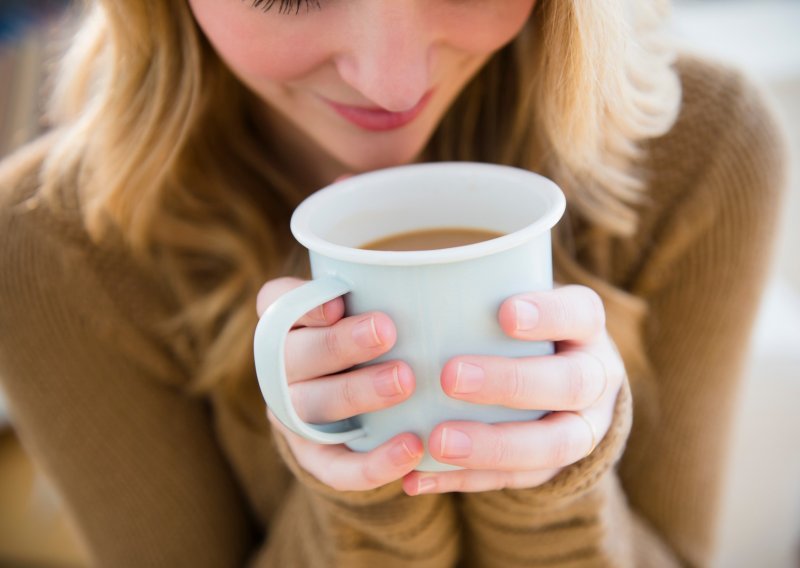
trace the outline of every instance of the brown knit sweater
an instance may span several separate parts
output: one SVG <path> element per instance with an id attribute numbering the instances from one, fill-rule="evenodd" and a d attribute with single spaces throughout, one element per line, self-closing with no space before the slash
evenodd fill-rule
<path id="1" fill-rule="evenodd" d="M 681 117 L 669 134 L 647 145 L 650 202 L 641 207 L 642 222 L 634 237 L 612 241 L 576 263 L 601 284 L 617 287 L 619 297 L 646 306 L 643 343 L 652 367 L 651 385 L 621 390 L 612 427 L 595 452 L 536 489 L 407 497 L 396 483 L 369 492 L 337 493 L 300 469 L 280 439 L 248 429 L 220 399 L 188 396 L 184 387 L 193 370 L 182 363 L 159 324 L 170 311 L 168 285 L 140 267 L 122 248 L 92 245 L 74 208 L 56 210 L 36 198 L 36 174 L 46 144 L 33 145 L 6 162 L 0 170 L 0 374 L 22 442 L 59 489 L 97 565 L 120 567 L 175 566 L 376 567 L 649 566 L 708 565 L 739 373 L 766 269 L 784 172 L 781 136 L 756 91 L 737 73 L 688 58 L 678 63 L 685 93 Z M 625 325 L 609 306 L 610 331 Z"/>

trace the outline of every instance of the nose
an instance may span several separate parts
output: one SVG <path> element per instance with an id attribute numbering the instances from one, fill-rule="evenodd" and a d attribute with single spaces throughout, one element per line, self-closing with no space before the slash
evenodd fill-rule
<path id="1" fill-rule="evenodd" d="M 389 0 L 370 0 L 359 4 L 365 7 L 353 21 L 352 32 L 335 60 L 336 67 L 343 80 L 377 105 L 389 111 L 398 112 L 407 110 L 415 106 L 430 87 L 430 68 L 434 34 L 425 27 L 424 16 L 416 2 Z"/>

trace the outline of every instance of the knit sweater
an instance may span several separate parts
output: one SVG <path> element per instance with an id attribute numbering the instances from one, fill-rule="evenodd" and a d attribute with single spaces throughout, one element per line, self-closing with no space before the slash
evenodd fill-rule
<path id="1" fill-rule="evenodd" d="M 370 567 L 527 566 L 706 566 L 710 559 L 740 369 L 768 263 L 785 166 L 780 132 L 756 89 L 734 71 L 686 57 L 677 62 L 684 92 L 681 116 L 668 134 L 645 144 L 648 200 L 640 206 L 641 223 L 633 236 L 614 239 L 576 259 L 573 269 L 555 266 L 562 284 L 578 269 L 614 291 L 621 300 L 642 306 L 641 339 L 651 367 L 651 382 L 646 389 L 633 380 L 620 391 L 611 428 L 594 452 L 537 488 L 407 497 L 397 482 L 366 492 L 337 492 L 300 468 L 281 436 L 248 428 L 221 397 L 187 395 L 188 369 L 160 325 L 171 312 L 169 283 L 141 267 L 124 247 L 94 244 L 85 233 L 77 208 L 53 208 L 37 197 L 37 174 L 48 143 L 41 142 L 19 152 L 0 168 L 0 378 L 23 444 L 59 490 L 96 564 L 115 567 L 180 566 Z M 609 304 L 608 319 L 610 332 L 628 325 Z"/>

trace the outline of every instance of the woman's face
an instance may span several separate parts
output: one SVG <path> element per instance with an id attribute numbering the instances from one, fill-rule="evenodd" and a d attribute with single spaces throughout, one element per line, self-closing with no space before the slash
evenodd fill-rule
<path id="1" fill-rule="evenodd" d="M 226 65 L 261 98 L 275 114 L 287 144 L 313 169 L 318 160 L 333 159 L 342 169 L 357 172 L 413 161 L 458 93 L 491 55 L 517 35 L 529 16 L 536 0 L 243 0 L 188 0 L 199 25 Z"/>

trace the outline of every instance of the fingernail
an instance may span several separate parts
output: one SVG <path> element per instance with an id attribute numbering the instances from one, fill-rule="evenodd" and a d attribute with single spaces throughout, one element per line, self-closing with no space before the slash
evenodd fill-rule
<path id="1" fill-rule="evenodd" d="M 435 489 L 437 484 L 435 479 L 431 477 L 421 477 L 418 479 L 417 490 L 417 494 L 422 494 L 431 492 Z"/>
<path id="2" fill-rule="evenodd" d="M 394 465 L 399 466 L 406 465 L 416 460 L 418 456 L 412 451 L 404 441 L 399 442 L 401 443 L 395 445 L 390 449 L 389 454 L 390 459 Z"/>
<path id="3" fill-rule="evenodd" d="M 443 457 L 450 458 L 464 458 L 469 456 L 472 451 L 472 443 L 471 439 L 465 432 L 451 428 L 444 428 L 442 432 L 441 441 L 441 452 Z"/>
<path id="4" fill-rule="evenodd" d="M 375 325 L 373 317 L 370 317 L 356 324 L 352 332 L 354 340 L 359 346 L 371 348 L 381 345 L 381 341 L 378 335 Z"/>
<path id="5" fill-rule="evenodd" d="M 514 306 L 516 318 L 516 330 L 531 330 L 537 325 L 539 318 L 539 312 L 536 306 L 530 302 L 522 300 L 514 300 Z"/>
<path id="6" fill-rule="evenodd" d="M 399 379 L 398 367 L 395 365 L 390 368 L 380 371 L 375 378 L 374 385 L 376 392 L 383 397 L 393 397 L 404 393 L 403 389 Z"/>
<path id="7" fill-rule="evenodd" d="M 477 392 L 484 383 L 485 375 L 484 371 L 480 366 L 469 363 L 459 362 L 457 369 L 455 386 L 454 387 L 454 393 L 461 394 L 465 394 Z"/>

